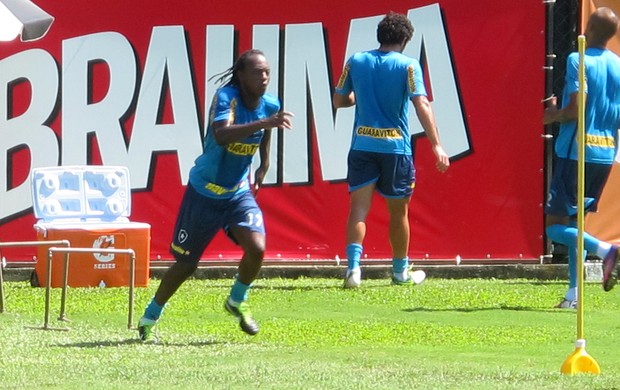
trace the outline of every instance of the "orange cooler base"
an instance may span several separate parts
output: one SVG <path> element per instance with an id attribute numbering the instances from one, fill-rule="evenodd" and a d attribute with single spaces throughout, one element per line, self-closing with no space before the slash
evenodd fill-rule
<path id="1" fill-rule="evenodd" d="M 135 253 L 135 287 L 148 287 L 149 277 L 150 245 L 150 224 L 135 222 L 102 223 L 96 222 L 85 222 L 83 223 L 66 223 L 62 224 L 38 223 L 34 226 L 37 233 L 37 241 L 68 240 L 72 248 L 99 248 L 132 249 Z M 73 287 L 124 287 L 130 284 L 130 273 L 131 256 L 123 254 L 85 253 L 70 253 L 69 258 L 68 286 Z M 65 254 L 61 252 L 55 252 L 52 257 L 51 272 L 51 287 L 62 287 L 64 275 L 64 260 Z M 38 257 L 35 267 L 35 273 L 41 287 L 47 287 L 47 278 L 46 271 L 49 247 L 41 245 L 38 249 Z"/>

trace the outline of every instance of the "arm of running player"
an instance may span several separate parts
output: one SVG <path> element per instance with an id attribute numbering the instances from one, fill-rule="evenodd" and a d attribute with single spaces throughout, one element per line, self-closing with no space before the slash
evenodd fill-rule
<path id="1" fill-rule="evenodd" d="M 255 195 L 262 186 L 265 176 L 269 168 L 270 164 L 269 156 L 272 130 L 270 129 L 266 129 L 264 134 L 259 148 L 260 166 L 255 170 L 253 190 Z"/>
<path id="2" fill-rule="evenodd" d="M 436 157 L 436 168 L 442 173 L 446 171 L 450 164 L 449 157 L 445 152 L 440 142 L 438 133 L 431 105 L 426 96 L 419 95 L 411 98 L 411 100 L 415 108 L 417 116 L 432 147 L 432 149 Z"/>
<path id="3" fill-rule="evenodd" d="M 557 105 L 557 99 L 555 96 L 545 100 L 546 107 L 543 114 L 543 124 L 547 125 L 555 122 L 559 122 L 561 123 L 569 121 L 576 121 L 578 117 L 578 93 L 572 93 L 569 102 L 563 109 L 559 109 Z"/>
<path id="4" fill-rule="evenodd" d="M 336 108 L 350 107 L 356 104 L 354 92 L 350 92 L 348 95 L 340 94 L 336 92 L 333 95 L 333 105 L 335 109 Z"/>
<path id="5" fill-rule="evenodd" d="M 249 136 L 262 129 L 283 128 L 292 128 L 291 118 L 294 116 L 292 113 L 284 111 L 280 111 L 272 116 L 248 123 L 240 124 L 231 123 L 229 119 L 220 121 L 213 123 L 214 138 L 219 145 L 225 145 L 239 141 Z"/>

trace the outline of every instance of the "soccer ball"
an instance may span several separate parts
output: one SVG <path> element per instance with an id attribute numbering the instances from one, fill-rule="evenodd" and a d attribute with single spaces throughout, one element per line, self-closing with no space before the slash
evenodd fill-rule
<path id="1" fill-rule="evenodd" d="M 410 276 L 414 285 L 415 283 L 416 285 L 420 284 L 425 280 L 426 276 L 425 272 L 421 270 L 417 270 L 417 271 L 410 272 Z"/>

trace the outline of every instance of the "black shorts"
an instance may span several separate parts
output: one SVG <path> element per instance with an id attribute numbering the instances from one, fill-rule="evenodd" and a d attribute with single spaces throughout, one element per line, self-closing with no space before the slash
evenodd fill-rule
<path id="1" fill-rule="evenodd" d="M 198 262 L 204 251 L 219 230 L 224 229 L 231 238 L 236 242 L 232 236 L 229 228 L 233 226 L 241 227 L 265 235 L 265 228 L 262 213 L 251 192 L 247 191 L 236 195 L 229 199 L 217 199 L 204 196 L 199 193 L 188 183 L 180 208 L 176 223 L 170 251 L 178 261 Z"/>
<path id="2" fill-rule="evenodd" d="M 393 154 L 370 152 L 351 150 L 348 156 L 348 167 L 347 180 L 349 187 L 349 191 L 353 191 L 371 184 L 375 183 L 377 191 L 384 197 L 393 198 L 405 198 L 412 195 L 415 184 L 415 171 L 412 156 L 408 155 Z"/>
<path id="3" fill-rule="evenodd" d="M 555 162 L 551 181 L 550 188 L 545 207 L 545 214 L 549 215 L 574 217 L 577 213 L 577 161 L 563 158 L 558 158 Z M 584 201 L 585 211 L 589 212 L 593 212 L 597 211 L 598 202 L 612 167 L 610 164 L 585 163 L 584 192 Z"/>

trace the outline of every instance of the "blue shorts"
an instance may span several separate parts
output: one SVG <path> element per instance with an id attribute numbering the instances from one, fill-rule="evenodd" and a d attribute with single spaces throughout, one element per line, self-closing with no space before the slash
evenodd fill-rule
<path id="1" fill-rule="evenodd" d="M 401 155 L 350 150 L 348 156 L 348 167 L 347 180 L 350 192 L 360 188 L 371 184 L 376 183 L 376 188 L 382 196 L 390 198 L 405 198 L 412 195 L 415 184 L 415 170 L 412 156 L 408 155 Z"/>
<path id="2" fill-rule="evenodd" d="M 558 158 L 555 162 L 548 196 L 545 208 L 545 214 L 549 215 L 574 217 L 577 213 L 577 161 L 563 158 Z M 609 175 L 612 165 L 591 163 L 585 163 L 584 194 L 584 204 L 586 212 L 593 212 L 597 211 L 597 205 L 605 184 Z"/>
<path id="3" fill-rule="evenodd" d="M 241 227 L 265 235 L 265 228 L 262 213 L 250 191 L 243 192 L 229 199 L 216 199 L 203 196 L 196 191 L 191 184 L 188 184 L 182 201 L 176 223 L 172 242 L 170 248 L 170 253 L 179 261 L 198 262 L 204 251 L 219 230 L 224 229 L 230 238 L 237 243 L 229 228 L 233 226 Z"/>

